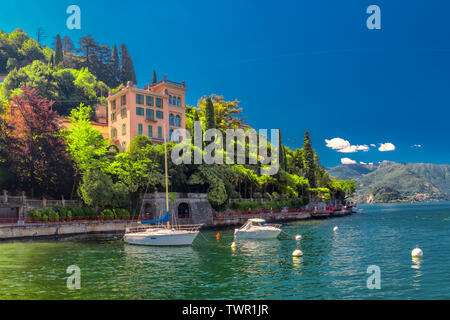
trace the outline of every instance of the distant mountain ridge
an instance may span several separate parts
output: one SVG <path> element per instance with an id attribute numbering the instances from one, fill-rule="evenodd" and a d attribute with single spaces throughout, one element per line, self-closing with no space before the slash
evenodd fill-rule
<path id="1" fill-rule="evenodd" d="M 352 164 L 342 165 L 332 168 L 327 168 L 328 173 L 333 177 L 341 179 L 350 179 L 358 182 L 357 193 L 357 197 L 360 202 L 386 202 L 409 201 L 422 201 L 443 200 L 450 199 L 450 165 L 429 164 L 421 163 L 410 163 L 404 164 L 386 161 L 376 164 Z"/>

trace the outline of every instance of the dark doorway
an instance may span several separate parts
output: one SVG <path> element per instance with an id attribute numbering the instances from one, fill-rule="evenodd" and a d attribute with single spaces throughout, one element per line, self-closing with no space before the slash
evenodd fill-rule
<path id="1" fill-rule="evenodd" d="M 148 203 L 144 205 L 144 211 L 141 218 L 143 220 L 153 220 L 154 218 L 154 212 L 152 204 Z"/>
<path id="2" fill-rule="evenodd" d="M 181 203 L 178 207 L 178 218 L 181 219 L 189 219 L 190 217 L 190 212 L 189 205 L 186 203 Z"/>

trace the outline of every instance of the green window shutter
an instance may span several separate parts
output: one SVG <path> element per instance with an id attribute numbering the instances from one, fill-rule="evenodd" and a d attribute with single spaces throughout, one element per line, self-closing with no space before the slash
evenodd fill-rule
<path id="1" fill-rule="evenodd" d="M 152 125 L 148 125 L 148 137 L 151 137 L 149 138 L 153 137 L 153 129 Z"/>

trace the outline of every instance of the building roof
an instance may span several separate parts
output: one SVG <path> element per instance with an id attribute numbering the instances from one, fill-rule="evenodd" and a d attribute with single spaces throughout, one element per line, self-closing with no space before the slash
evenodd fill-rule
<path id="1" fill-rule="evenodd" d="M 162 84 L 165 84 L 177 89 L 185 91 L 187 91 L 187 88 L 185 86 L 185 82 L 179 83 L 172 81 L 167 80 L 164 76 L 164 79 L 160 81 L 150 85 L 146 86 L 142 89 L 139 88 L 135 85 L 130 82 L 126 85 L 128 86 L 123 86 L 122 89 L 114 94 L 110 95 L 107 99 L 108 100 L 113 99 L 121 95 L 124 91 L 129 89 L 135 92 L 143 94 L 150 94 L 161 97 L 167 97 L 167 95 L 152 90 L 152 88 L 155 88 Z"/>

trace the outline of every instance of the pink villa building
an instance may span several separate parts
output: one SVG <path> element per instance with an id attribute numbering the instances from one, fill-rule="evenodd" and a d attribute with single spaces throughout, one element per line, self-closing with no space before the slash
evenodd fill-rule
<path id="1" fill-rule="evenodd" d="M 165 126 L 166 136 L 167 141 L 172 140 L 181 141 L 185 138 L 183 136 L 175 137 L 174 130 L 181 128 L 185 129 L 185 92 L 187 91 L 184 81 L 179 83 L 168 81 L 165 75 L 163 80 L 148 86 L 141 89 L 135 86 L 130 82 L 118 92 L 108 97 L 108 121 L 109 137 L 112 142 L 117 145 L 120 151 L 125 151 L 135 136 L 140 135 L 145 135 L 149 137 L 154 144 L 160 144 L 164 142 L 163 131 L 163 126 Z"/>

